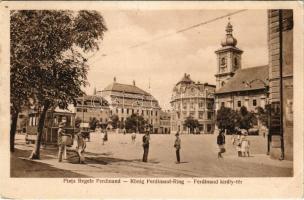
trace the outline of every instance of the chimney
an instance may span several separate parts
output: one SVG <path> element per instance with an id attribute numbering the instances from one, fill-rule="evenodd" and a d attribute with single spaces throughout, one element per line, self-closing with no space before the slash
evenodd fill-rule
<path id="1" fill-rule="evenodd" d="M 133 86 L 137 85 L 135 84 L 135 80 L 133 80 Z"/>

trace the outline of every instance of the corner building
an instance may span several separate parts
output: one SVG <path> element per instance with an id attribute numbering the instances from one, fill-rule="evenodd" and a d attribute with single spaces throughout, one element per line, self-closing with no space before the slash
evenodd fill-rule
<path id="1" fill-rule="evenodd" d="M 172 112 L 171 113 L 171 132 L 175 134 L 178 130 L 181 133 L 189 133 L 188 128 L 184 124 L 186 119 L 190 116 L 194 119 L 198 120 L 199 124 L 194 133 L 208 133 L 210 134 L 214 132 L 215 122 L 214 98 L 215 86 L 207 83 L 203 83 L 197 82 L 192 81 L 189 74 L 184 74 L 184 77 L 174 86 L 171 101 Z"/>

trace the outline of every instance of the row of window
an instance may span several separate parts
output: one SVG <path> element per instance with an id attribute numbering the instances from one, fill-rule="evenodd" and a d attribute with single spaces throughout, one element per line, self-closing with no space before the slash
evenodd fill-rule
<path id="1" fill-rule="evenodd" d="M 158 111 L 148 110 L 131 109 L 127 108 L 126 109 L 122 108 L 121 109 L 117 108 L 116 107 L 116 111 L 115 109 L 116 114 L 120 114 L 118 113 L 125 114 L 123 113 L 130 114 L 136 114 L 134 113 L 144 115 L 146 114 L 148 116 L 154 116 L 152 115 L 158 116 Z M 111 114 L 113 113 L 111 110 Z"/>
<path id="2" fill-rule="evenodd" d="M 190 116 L 195 117 L 195 112 L 191 111 L 191 113 L 190 111 L 188 116 L 187 113 L 188 112 L 184 112 L 181 114 L 185 117 L 186 117 Z M 208 120 L 212 120 L 213 116 L 213 112 L 207 112 L 207 118 Z M 198 114 L 198 118 L 200 119 L 204 119 L 204 113 L 203 111 L 199 111 Z M 178 111 L 177 115 L 177 119 L 180 119 L 181 117 L 180 113 Z M 175 118 L 173 115 L 173 120 L 175 120 Z"/>
<path id="3" fill-rule="evenodd" d="M 205 105 L 205 103 L 204 102 L 200 102 L 199 101 L 198 106 L 201 110 L 201 108 L 206 108 L 204 107 L 207 106 L 208 109 L 213 109 L 213 103 L 209 102 L 208 101 L 207 105 Z M 187 103 L 183 103 L 182 106 L 183 109 L 186 110 L 189 104 L 189 108 L 193 110 L 195 109 L 196 105 L 196 103 L 192 103 L 188 104 Z M 181 108 L 181 104 L 177 104 L 177 109 L 180 109 Z"/>
<path id="4" fill-rule="evenodd" d="M 151 124 L 157 123 L 158 121 L 158 119 L 147 119 L 147 122 Z M 126 118 L 122 117 L 120 119 L 121 122 L 125 122 Z"/>
<path id="5" fill-rule="evenodd" d="M 207 132 L 211 132 L 212 130 L 212 124 L 207 124 L 205 128 L 204 124 L 200 124 L 198 128 L 197 127 L 197 131 L 201 132 L 205 131 Z M 173 131 L 181 131 L 180 128 L 181 130 L 180 126 L 173 125 L 172 128 Z M 183 132 L 186 132 L 187 131 L 187 127 L 185 126 L 183 126 Z M 206 131 L 205 129 L 206 127 Z"/>
<path id="6" fill-rule="evenodd" d="M 252 106 L 255 106 L 253 107 L 257 106 L 257 100 L 255 99 L 253 99 L 252 104 Z M 242 106 L 242 101 L 237 101 L 237 107 L 242 107 L 243 105 Z M 222 101 L 221 106 L 225 106 L 225 102 L 223 102 Z"/>
<path id="7" fill-rule="evenodd" d="M 103 113 L 103 112 L 107 113 L 107 111 L 104 111 L 100 109 L 92 109 L 82 108 L 78 108 L 77 107 L 76 112 L 98 112 Z"/>

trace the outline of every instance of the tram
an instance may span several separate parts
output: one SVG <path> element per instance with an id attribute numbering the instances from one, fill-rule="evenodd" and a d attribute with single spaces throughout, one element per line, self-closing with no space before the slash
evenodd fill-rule
<path id="1" fill-rule="evenodd" d="M 65 128 L 66 134 L 69 134 L 73 136 L 75 131 L 75 112 L 74 112 L 70 110 L 64 110 L 57 108 L 52 110 L 47 111 L 45 120 L 44 125 L 43 133 L 41 142 L 43 143 L 41 144 L 57 144 L 58 132 L 59 125 L 62 121 L 66 121 L 66 126 Z M 29 113 L 27 127 L 27 132 L 25 138 L 26 143 L 34 143 L 37 139 L 38 122 L 40 114 L 38 111 L 32 110 Z"/>

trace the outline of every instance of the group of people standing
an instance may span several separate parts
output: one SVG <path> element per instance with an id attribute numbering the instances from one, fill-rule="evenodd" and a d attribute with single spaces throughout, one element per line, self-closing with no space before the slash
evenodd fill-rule
<path id="1" fill-rule="evenodd" d="M 59 124 L 58 133 L 58 138 L 57 140 L 59 148 L 58 157 L 58 162 L 62 162 L 63 155 L 66 160 L 67 158 L 67 147 L 71 147 L 71 149 L 75 150 L 78 155 L 79 159 L 79 163 L 84 164 L 85 159 L 84 154 L 85 149 L 86 147 L 86 143 L 84 138 L 80 130 L 79 125 L 76 126 L 76 132 L 74 136 L 70 134 L 67 134 L 65 129 L 66 125 L 66 121 L 64 120 Z"/>
<path id="2" fill-rule="evenodd" d="M 77 153 L 79 157 L 79 162 L 84 164 L 84 151 L 86 147 L 86 144 L 84 139 L 79 128 L 76 127 L 77 133 L 73 136 L 66 133 L 64 128 L 66 123 L 64 121 L 59 124 L 58 135 L 58 144 L 59 148 L 58 157 L 58 161 L 61 162 L 64 153 L 66 158 L 66 147 L 73 144 L 73 141 L 70 145 L 65 138 L 68 136 L 71 137 L 70 139 L 75 141 L 75 148 Z M 237 152 L 238 157 L 243 157 L 250 156 L 250 142 L 247 136 L 248 135 L 246 131 L 242 131 L 237 134 L 232 136 L 232 145 L 234 145 Z M 222 154 L 226 152 L 225 145 L 226 142 L 225 137 L 225 131 L 221 129 L 217 137 L 217 144 L 219 148 L 218 158 L 223 158 Z M 143 149 L 143 156 L 142 161 L 147 163 L 150 143 L 150 133 L 146 132 L 142 139 L 143 145 L 142 143 Z M 181 140 L 179 136 L 179 132 L 175 133 L 176 138 L 174 144 L 176 155 L 176 162 L 178 165 L 181 161 L 180 160 Z M 108 142 L 108 134 L 106 129 L 103 133 L 103 146 L 107 140 Z M 131 135 L 132 143 L 134 143 L 136 138 L 136 134 L 134 131 Z"/>
<path id="3" fill-rule="evenodd" d="M 250 157 L 250 142 L 247 136 L 248 135 L 247 131 L 243 130 L 244 131 L 239 131 L 238 134 L 232 136 L 232 145 L 236 147 L 235 148 L 237 152 L 238 157 Z M 225 145 L 225 132 L 224 130 L 220 130 L 219 134 L 217 137 L 217 144 L 219 148 L 218 157 L 219 158 L 223 158 L 222 154 L 226 152 Z"/>
<path id="4" fill-rule="evenodd" d="M 250 156 L 250 142 L 247 136 L 248 135 L 247 132 L 244 131 L 238 134 L 233 136 L 232 139 L 232 143 L 235 147 L 237 152 L 238 157 L 243 157 Z"/>

